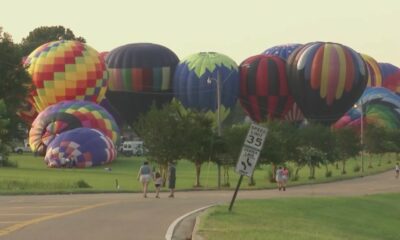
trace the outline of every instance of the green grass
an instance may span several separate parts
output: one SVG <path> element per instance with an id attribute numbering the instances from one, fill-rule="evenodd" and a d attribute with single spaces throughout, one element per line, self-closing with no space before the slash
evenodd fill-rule
<path id="1" fill-rule="evenodd" d="M 267 240 L 285 240 L 289 239 L 304 240 L 342 240 L 346 239 L 357 240 L 399 240 L 400 212 L 400 193 L 394 194 L 375 195 L 359 197 L 299 198 L 256 200 L 246 200 L 236 202 L 233 211 L 229 213 L 227 205 L 219 206 L 210 209 L 201 218 L 198 233 L 209 240 L 230 240 L 243 239 L 254 240 L 258 239 Z"/>
<path id="2" fill-rule="evenodd" d="M 0 167 L 0 194 L 54 193 L 107 192 L 137 192 L 141 191 L 141 185 L 136 179 L 138 170 L 144 159 L 143 157 L 119 157 L 113 164 L 85 169 L 55 169 L 47 168 L 43 162 L 43 157 L 35 157 L 30 154 L 19 155 L 15 154 L 10 156 L 10 160 L 17 162 L 18 168 L 4 167 Z M 316 169 L 316 179 L 312 180 L 308 180 L 309 168 L 303 168 L 300 172 L 300 179 L 295 182 L 289 182 L 289 185 L 307 184 L 331 181 L 359 176 L 360 172 L 357 173 L 353 172 L 353 168 L 356 164 L 360 164 L 360 160 L 350 160 L 347 164 L 347 175 L 342 175 L 340 170 L 331 165 L 329 170 L 332 170 L 332 177 L 328 178 L 325 177 L 325 168 Z M 183 190 L 192 189 L 195 182 L 195 171 L 194 164 L 184 160 L 180 160 L 177 166 L 177 190 Z M 275 184 L 268 181 L 269 165 L 265 165 L 255 171 L 254 178 L 256 182 L 256 186 L 248 186 L 246 177 L 242 183 L 241 188 L 255 189 L 268 188 L 274 188 Z M 201 177 L 201 181 L 202 189 L 215 189 L 217 186 L 217 168 L 215 164 L 211 163 L 205 163 L 202 168 Z M 393 167 L 394 161 L 388 165 L 387 160 L 383 160 L 381 166 L 378 167 L 378 161 L 373 159 L 373 168 L 365 168 L 365 175 L 384 171 Z M 229 171 L 231 188 L 235 187 L 239 176 L 235 173 L 233 168 Z M 115 184 L 116 178 L 120 186 L 119 190 L 116 189 Z M 107 171 L 103 169 L 111 166 L 112 171 Z M 84 187 L 82 181 L 91 187 Z M 152 183 L 150 190 L 154 190 Z M 367 159 L 364 164 L 367 166 Z M 388 154 L 386 157 L 391 158 Z"/>

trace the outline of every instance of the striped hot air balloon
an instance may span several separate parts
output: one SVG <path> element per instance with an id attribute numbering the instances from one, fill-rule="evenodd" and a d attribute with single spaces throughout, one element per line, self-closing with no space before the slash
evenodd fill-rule
<path id="1" fill-rule="evenodd" d="M 150 109 L 151 106 L 154 102 L 157 106 L 161 106 L 165 103 L 169 102 L 173 98 L 172 87 L 172 80 L 174 72 L 179 60 L 175 53 L 166 47 L 157 44 L 149 43 L 133 43 L 118 47 L 109 52 L 106 58 L 106 63 L 110 72 L 110 76 L 107 94 L 107 98 L 110 102 L 118 111 L 129 125 L 141 114 Z"/>
<path id="2" fill-rule="evenodd" d="M 302 46 L 302 44 L 282 44 L 284 45 L 279 45 L 269 48 L 262 53 L 262 54 L 270 56 L 278 56 L 285 60 L 287 60 L 292 53 L 298 48 Z"/>
<path id="3" fill-rule="evenodd" d="M 307 119 L 326 124 L 331 124 L 341 117 L 346 111 L 350 109 L 363 92 L 367 84 L 368 75 L 365 63 L 360 55 L 349 47 L 336 43 L 314 42 L 305 45 L 297 49 L 289 58 L 287 64 L 288 84 L 295 101 L 298 105 Z"/>
<path id="4" fill-rule="evenodd" d="M 361 56 L 365 62 L 366 64 L 368 75 L 368 81 L 367 86 L 370 87 L 378 87 L 382 86 L 382 75 L 380 67 L 377 61 L 373 58 L 365 54 L 361 54 Z"/>
<path id="5" fill-rule="evenodd" d="M 397 67 L 389 63 L 379 63 L 380 68 L 382 73 L 382 86 L 390 90 L 399 95 L 400 95 L 400 68 Z"/>
<path id="6" fill-rule="evenodd" d="M 71 101 L 63 101 L 48 107 L 38 115 L 32 124 L 29 134 L 29 141 L 32 151 L 36 152 L 40 154 L 45 154 L 46 148 L 57 135 L 65 131 L 81 127 L 84 127 L 97 129 L 112 140 L 115 145 L 119 144 L 120 133 L 119 128 L 114 119 L 104 108 L 97 104 L 87 101 L 82 101 L 75 100 Z"/>
<path id="7" fill-rule="evenodd" d="M 294 103 L 293 98 L 289 92 L 287 80 L 285 61 L 279 57 L 275 56 L 258 55 L 245 59 L 240 65 L 240 102 L 243 107 L 252 120 L 259 122 L 269 119 L 284 119 L 284 118 L 288 111 L 292 109 Z"/>

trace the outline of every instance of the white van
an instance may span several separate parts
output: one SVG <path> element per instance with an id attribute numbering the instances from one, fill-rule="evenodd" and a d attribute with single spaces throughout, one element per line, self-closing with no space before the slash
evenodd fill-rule
<path id="1" fill-rule="evenodd" d="M 127 156 L 133 156 L 131 155 L 138 156 L 142 156 L 144 152 L 143 145 L 143 141 L 124 141 L 122 145 L 122 153 Z"/>
<path id="2" fill-rule="evenodd" d="M 30 144 L 29 146 L 28 140 L 24 140 L 24 144 L 19 146 L 15 146 L 13 150 L 15 153 L 20 154 L 21 154 L 25 152 L 31 152 Z"/>

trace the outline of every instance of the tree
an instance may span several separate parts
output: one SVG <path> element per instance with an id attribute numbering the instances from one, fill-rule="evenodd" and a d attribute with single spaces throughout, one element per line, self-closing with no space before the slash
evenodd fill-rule
<path id="1" fill-rule="evenodd" d="M 25 100 L 28 93 L 29 87 L 31 85 L 31 81 L 30 77 L 22 65 L 21 60 L 22 55 L 19 47 L 15 44 L 13 42 L 10 35 L 2 32 L 0 27 L 0 99 L 2 99 L 7 106 L 7 116 L 10 120 L 7 133 L 4 140 L 10 140 L 19 132 L 18 127 L 21 122 L 16 114 L 17 110 L 22 107 L 22 104 Z"/>
<path id="2" fill-rule="evenodd" d="M 347 159 L 355 156 L 358 155 L 361 150 L 361 146 L 359 136 L 356 131 L 352 128 L 342 128 L 334 131 L 334 135 L 336 140 L 336 144 L 335 145 L 337 149 L 336 154 L 337 152 L 337 159 L 342 162 L 342 174 L 346 174 L 345 164 Z"/>
<path id="3" fill-rule="evenodd" d="M 23 38 L 21 44 L 23 56 L 27 56 L 34 50 L 38 47 L 48 42 L 55 41 L 60 39 L 69 40 L 76 40 L 84 43 L 87 41 L 82 37 L 76 37 L 73 32 L 73 31 L 68 28 L 64 28 L 63 26 L 43 26 L 37 28 L 30 32 L 26 38 Z"/>
<path id="4" fill-rule="evenodd" d="M 387 134 L 386 130 L 382 127 L 378 126 L 374 124 L 369 124 L 365 131 L 364 140 L 365 146 L 365 150 L 370 153 L 373 154 L 377 154 L 379 157 L 379 161 L 381 161 L 382 155 L 387 151 L 387 147 L 386 147 L 388 140 Z M 368 168 L 372 168 L 371 157 L 370 159 Z"/>
<path id="5" fill-rule="evenodd" d="M 140 116 L 136 124 L 134 124 L 136 133 L 144 140 L 144 145 L 148 150 L 149 159 L 159 165 L 160 171 L 165 181 L 168 165 L 167 163 L 181 158 L 181 149 L 184 145 L 183 139 L 181 135 L 185 130 L 185 126 L 181 124 L 180 117 L 178 112 L 175 106 L 169 104 L 158 110 L 154 104 L 146 114 Z"/>

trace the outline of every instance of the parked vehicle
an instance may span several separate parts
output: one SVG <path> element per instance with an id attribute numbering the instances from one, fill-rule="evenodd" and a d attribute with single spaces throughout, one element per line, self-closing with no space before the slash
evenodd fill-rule
<path id="1" fill-rule="evenodd" d="M 141 156 L 144 154 L 143 141 L 124 141 L 122 145 L 122 153 L 127 156 L 133 156 L 131 155 L 137 156 Z"/>
<path id="2" fill-rule="evenodd" d="M 28 140 L 24 140 L 24 141 L 23 145 L 16 146 L 13 148 L 13 152 L 18 153 L 16 154 L 21 154 L 25 152 L 30 152 L 32 151 L 28 142 Z"/>

